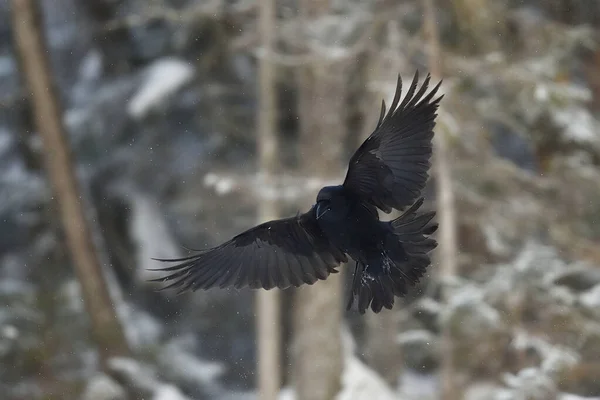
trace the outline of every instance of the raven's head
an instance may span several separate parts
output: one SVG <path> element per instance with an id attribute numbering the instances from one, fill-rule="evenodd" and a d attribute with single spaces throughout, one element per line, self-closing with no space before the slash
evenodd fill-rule
<path id="1" fill-rule="evenodd" d="M 337 195 L 341 194 L 342 186 L 327 186 L 322 188 L 319 192 L 317 196 L 317 203 L 323 201 L 330 201 Z"/>
<path id="2" fill-rule="evenodd" d="M 316 213 L 316 218 L 319 219 L 327 212 L 331 210 L 331 203 L 334 198 L 342 193 L 343 187 L 341 186 L 327 186 L 322 188 L 319 192 L 317 196 Z"/>

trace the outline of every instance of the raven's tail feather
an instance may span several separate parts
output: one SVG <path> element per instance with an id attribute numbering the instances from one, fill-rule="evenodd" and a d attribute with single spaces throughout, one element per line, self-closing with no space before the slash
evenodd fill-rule
<path id="1" fill-rule="evenodd" d="M 390 309 L 393 307 L 395 296 L 401 297 L 406 294 L 409 286 L 415 285 L 424 274 L 431 262 L 428 253 L 437 246 L 436 240 L 427 236 L 434 233 L 439 225 L 431 220 L 436 216 L 434 211 L 422 213 L 416 212 L 424 202 L 422 198 L 417 201 L 399 217 L 389 223 L 392 232 L 385 241 L 382 251 L 365 265 L 358 261 L 352 286 L 352 292 L 347 306 L 348 310 L 352 305 L 354 298 L 357 297 L 358 309 L 362 315 L 369 307 L 376 313 L 380 312 L 383 307 Z"/>

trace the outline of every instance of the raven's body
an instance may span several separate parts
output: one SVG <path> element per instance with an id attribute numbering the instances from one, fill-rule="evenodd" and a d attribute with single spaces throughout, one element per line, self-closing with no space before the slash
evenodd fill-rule
<path id="1" fill-rule="evenodd" d="M 318 225 L 332 244 L 355 260 L 366 261 L 368 257 L 372 257 L 372 253 L 377 251 L 377 248 L 389 231 L 385 225 L 379 221 L 376 210 L 369 207 L 356 196 L 346 190 L 341 186 L 323 188 L 319 194 L 315 210 Z"/>
<path id="2" fill-rule="evenodd" d="M 424 272 L 429 263 L 416 263 L 405 250 L 403 243 L 397 235 L 409 233 L 395 228 L 393 221 L 380 221 L 376 208 L 366 203 L 359 197 L 342 186 L 324 187 L 319 193 L 314 210 L 318 225 L 332 245 L 352 258 L 356 263 L 355 275 L 353 286 L 354 294 L 359 296 L 359 310 L 364 311 L 369 304 L 365 302 L 372 297 L 372 308 L 378 312 L 382 306 L 393 304 L 393 295 L 405 295 L 405 283 L 414 284 Z M 433 216 L 433 212 L 421 216 L 427 223 Z M 424 244 L 433 248 L 436 242 L 429 238 Z M 421 205 L 422 199 L 415 203 L 416 208 Z M 415 235 L 417 240 L 423 241 L 421 235 Z M 351 296 L 349 306 L 350 306 L 354 296 Z M 429 227 L 435 230 L 436 225 Z M 395 222 L 402 220 L 401 216 Z M 362 287 L 364 293 L 359 293 Z"/>
<path id="3" fill-rule="evenodd" d="M 362 314 L 370 306 L 374 313 L 394 305 L 394 296 L 403 296 L 409 287 L 417 282 L 430 264 L 428 253 L 437 246 L 436 240 L 427 237 L 436 231 L 438 225 L 432 222 L 435 212 L 419 213 L 418 209 L 423 203 L 420 193 L 426 184 L 431 154 L 435 113 L 441 97 L 433 99 L 439 85 L 426 95 L 429 77 L 417 92 L 417 74 L 401 104 L 401 79 L 388 114 L 383 103 L 380 119 L 374 132 L 360 147 L 352 157 L 343 185 L 324 187 L 318 194 L 316 204 L 307 212 L 292 218 L 266 222 L 236 236 L 226 243 L 192 256 L 175 260 L 179 264 L 162 270 L 171 273 L 158 281 L 174 281 L 169 287 L 178 287 L 180 291 L 232 286 L 270 289 L 312 284 L 337 272 L 336 268 L 350 257 L 356 262 L 349 308 L 357 297 L 359 310 Z M 406 209 L 403 214 L 392 221 L 379 221 L 378 209 L 388 213 L 393 209 Z"/>

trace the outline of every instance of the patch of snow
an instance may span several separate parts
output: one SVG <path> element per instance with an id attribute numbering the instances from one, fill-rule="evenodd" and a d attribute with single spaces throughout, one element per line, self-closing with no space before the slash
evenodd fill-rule
<path id="1" fill-rule="evenodd" d="M 19 329 L 12 325 L 5 325 L 0 332 L 1 335 L 6 339 L 10 340 L 14 340 L 18 338 L 19 334 Z"/>
<path id="2" fill-rule="evenodd" d="M 522 350 L 532 349 L 536 351 L 542 359 L 541 363 L 540 372 L 550 377 L 560 375 L 560 372 L 572 367 L 580 361 L 580 357 L 574 350 L 561 346 L 554 345 L 541 338 L 523 330 L 516 330 L 512 344 L 515 349 Z"/>
<path id="3" fill-rule="evenodd" d="M 202 360 L 196 357 L 193 352 L 194 349 L 188 346 L 185 339 L 181 340 L 173 340 L 163 347 L 158 357 L 158 362 L 163 374 L 171 380 L 184 382 L 207 387 L 215 384 L 216 380 L 225 372 L 225 367 L 222 363 Z"/>
<path id="4" fill-rule="evenodd" d="M 424 298 L 418 300 L 419 308 L 422 310 L 427 311 L 433 314 L 439 314 L 443 309 L 443 305 L 439 302 L 433 299 L 428 297 L 424 297 Z"/>
<path id="5" fill-rule="evenodd" d="M 557 305 L 567 306 L 571 307 L 576 304 L 577 298 L 575 294 L 569 289 L 565 287 L 558 286 L 554 286 L 549 288 L 547 293 L 552 300 L 556 302 Z"/>
<path id="6" fill-rule="evenodd" d="M 138 247 L 136 262 L 138 268 L 136 270 L 136 278 L 141 282 L 147 282 L 148 280 L 157 277 L 156 272 L 148 271 L 149 263 L 155 263 L 150 258 L 159 258 L 180 257 L 180 248 L 175 243 L 169 229 L 157 204 L 145 195 L 136 192 L 131 195 L 132 212 L 130 228 L 131 238 Z"/>
<path id="7" fill-rule="evenodd" d="M 439 399 L 439 393 L 440 389 L 439 384 L 439 380 L 436 375 L 428 374 L 422 374 L 414 372 L 410 370 L 405 370 L 402 374 L 400 378 L 399 396 L 396 398 L 415 400 L 435 400 Z"/>
<path id="8" fill-rule="evenodd" d="M 87 81 L 95 80 L 99 78 L 102 74 L 103 67 L 102 62 L 102 53 L 96 49 L 91 49 L 85 56 L 79 68 L 79 73 L 82 80 Z"/>
<path id="9" fill-rule="evenodd" d="M 219 400 L 258 400 L 258 397 L 255 391 L 243 391 L 245 392 L 237 391 L 226 391 L 219 394 L 218 397 Z M 280 392 L 280 394 L 287 389 L 283 389 Z"/>
<path id="10" fill-rule="evenodd" d="M 233 189 L 235 187 L 234 182 L 232 179 L 224 178 L 222 179 L 221 179 L 216 183 L 215 188 L 216 192 L 220 195 L 222 195 L 230 193 Z"/>
<path id="11" fill-rule="evenodd" d="M 59 291 L 60 296 L 64 299 L 64 306 L 66 310 L 70 313 L 75 314 L 85 313 L 85 308 L 81 290 L 80 282 L 76 279 L 69 279 L 60 286 Z"/>
<path id="12" fill-rule="evenodd" d="M 1 128 L 0 129 L 0 154 L 3 154 L 8 152 L 11 151 L 12 147 L 14 147 L 15 142 L 12 137 L 8 130 Z"/>
<path id="13" fill-rule="evenodd" d="M 335 399 L 340 400 L 361 400 L 369 398 L 381 400 L 396 400 L 397 396 L 384 380 L 376 373 L 353 355 L 347 358 L 342 377 L 342 389 Z"/>
<path id="14" fill-rule="evenodd" d="M 100 374 L 93 377 L 86 386 L 82 396 L 82 400 L 127 400 L 127 394 L 123 387 L 122 387 L 110 377 L 104 374 Z"/>
<path id="15" fill-rule="evenodd" d="M 133 359 L 122 357 L 115 357 L 108 360 L 107 365 L 110 370 L 116 375 L 119 375 L 120 379 L 138 390 L 150 393 L 154 392 L 159 388 L 160 384 L 153 369 L 148 366 L 144 365 Z"/>
<path id="16" fill-rule="evenodd" d="M 0 293 L 4 296 L 13 296 L 17 295 L 26 296 L 35 296 L 35 286 L 30 283 L 21 281 L 21 280 L 3 277 L 0 281 Z"/>
<path id="17" fill-rule="evenodd" d="M 398 396 L 380 376 L 357 358 L 354 354 L 356 347 L 354 340 L 351 333 L 345 325 L 341 332 L 342 347 L 345 354 L 345 362 L 341 380 L 342 387 L 340 392 L 336 395 L 336 400 L 361 400 L 365 399 L 392 400 L 398 399 Z M 281 400 L 296 400 L 296 395 L 293 388 L 286 388 L 281 390 L 278 399 Z"/>
<path id="18" fill-rule="evenodd" d="M 8 77 L 16 71 L 16 65 L 14 57 L 8 56 L 0 56 L 0 76 L 1 78 Z"/>
<path id="19" fill-rule="evenodd" d="M 544 358 L 541 365 L 541 370 L 549 376 L 560 376 L 561 372 L 575 367 L 580 361 L 580 356 L 573 350 L 557 346 L 553 346 L 544 354 Z"/>
<path id="20" fill-rule="evenodd" d="M 583 144 L 592 143 L 598 143 L 600 137 L 598 134 L 598 123 L 590 113 L 582 107 L 572 106 L 567 108 L 556 108 L 552 114 L 555 121 L 560 127 L 564 129 L 564 133 L 566 137 L 575 142 Z"/>
<path id="21" fill-rule="evenodd" d="M 596 315 L 600 318 L 600 283 L 589 290 L 583 293 L 579 297 L 579 301 L 581 305 Z"/>
<path id="22" fill-rule="evenodd" d="M 217 193 L 221 195 L 230 193 L 236 186 L 240 182 L 236 182 L 236 180 L 231 177 L 224 176 L 220 176 L 214 173 L 207 173 L 204 177 L 204 185 L 208 187 L 212 187 Z"/>
<path id="23" fill-rule="evenodd" d="M 498 229 L 492 224 L 486 223 L 482 223 L 481 229 L 485 237 L 486 241 L 487 248 L 493 253 L 499 255 L 506 255 L 510 253 L 510 247 L 502 237 Z"/>
<path id="24" fill-rule="evenodd" d="M 565 270 L 566 266 L 565 264 L 558 256 L 555 249 L 549 246 L 542 245 L 533 241 L 529 241 L 524 247 L 513 264 L 516 271 L 521 275 L 533 275 L 542 278 L 555 274 Z"/>
<path id="25" fill-rule="evenodd" d="M 0 357 L 4 357 L 8 355 L 16 346 L 16 342 L 20 337 L 20 332 L 18 328 L 13 325 L 9 324 L 3 324 L 3 320 L 10 320 L 12 316 L 10 316 L 9 312 L 4 313 L 0 313 Z"/>
<path id="26" fill-rule="evenodd" d="M 585 397 L 567 393 L 561 393 L 558 398 L 558 400 L 600 400 L 600 397 L 594 396 L 596 397 Z"/>
<path id="27" fill-rule="evenodd" d="M 342 347 L 343 351 L 347 354 L 355 354 L 357 349 L 356 343 L 352 334 L 347 325 L 343 325 L 341 331 L 341 337 Z"/>
<path id="28" fill-rule="evenodd" d="M 505 374 L 503 379 L 507 386 L 513 390 L 513 399 L 545 400 L 550 399 L 555 397 L 557 391 L 556 386 L 552 380 L 543 372 L 536 368 L 526 368 L 515 374 Z"/>
<path id="29" fill-rule="evenodd" d="M 204 182 L 204 185 L 210 187 L 216 185 L 219 179 L 219 177 L 217 174 L 210 172 L 212 173 L 209 173 L 205 174 L 203 182 Z"/>
<path id="30" fill-rule="evenodd" d="M 296 397 L 294 389 L 291 387 L 285 387 L 280 390 L 278 397 L 278 400 L 295 400 Z"/>
<path id="31" fill-rule="evenodd" d="M 133 117 L 137 119 L 141 119 L 151 110 L 163 102 L 163 100 L 174 93 L 187 83 L 193 79 L 196 70 L 187 62 L 174 58 L 165 58 L 152 63 L 145 72 L 145 78 L 140 88 L 133 96 L 128 106 L 128 113 Z"/>
<path id="32" fill-rule="evenodd" d="M 449 300 L 447 307 L 442 314 L 442 322 L 454 325 L 458 324 L 460 328 L 465 334 L 486 331 L 500 327 L 502 320 L 498 311 L 486 303 L 483 290 L 471 284 L 466 284 L 460 290 L 453 292 Z M 453 324 L 452 320 L 456 321 Z"/>
<path id="33" fill-rule="evenodd" d="M 159 340 L 164 330 L 164 326 L 155 318 L 149 313 L 126 302 L 122 302 L 119 306 L 119 314 L 123 322 L 128 343 L 134 348 L 140 348 L 155 345 Z"/>
<path id="34" fill-rule="evenodd" d="M 172 385 L 165 384 L 159 386 L 154 393 L 152 400 L 189 400 L 190 398 L 184 395 L 177 387 Z"/>
<path id="35" fill-rule="evenodd" d="M 550 92 L 547 86 L 548 85 L 541 84 L 537 84 L 534 90 L 534 97 L 537 101 L 541 102 L 545 102 L 549 100 L 550 96 Z"/>
<path id="36" fill-rule="evenodd" d="M 489 400 L 512 399 L 510 395 L 510 391 L 495 383 L 487 382 L 479 382 L 469 386 L 465 391 L 464 398 L 466 400 Z"/>
<path id="37" fill-rule="evenodd" d="M 401 333 L 398 337 L 398 341 L 400 344 L 404 344 L 418 342 L 423 342 L 429 344 L 435 339 L 435 336 L 430 332 L 426 330 L 420 329 L 411 330 Z"/>

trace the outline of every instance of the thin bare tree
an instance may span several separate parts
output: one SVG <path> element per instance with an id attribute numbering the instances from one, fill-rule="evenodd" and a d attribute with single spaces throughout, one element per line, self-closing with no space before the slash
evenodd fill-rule
<path id="1" fill-rule="evenodd" d="M 293 374 L 297 400 L 331 400 L 340 391 L 343 362 L 341 335 L 343 316 L 343 287 L 342 272 L 312 285 L 300 287 L 296 292 L 294 302 L 293 361 Z M 345 60 L 334 62 L 328 59 L 328 63 L 314 63 L 298 68 L 298 107 L 300 119 L 300 165 L 307 175 L 325 177 L 339 176 L 343 169 L 344 144 L 347 134 L 345 123 L 346 72 Z M 319 0 L 306 0 L 302 3 L 301 18 L 317 18 L 329 11 L 329 1 Z"/>
<path id="2" fill-rule="evenodd" d="M 75 272 L 81 285 L 85 305 L 91 321 L 91 329 L 102 361 L 106 361 L 110 356 L 127 355 L 129 351 L 125 335 L 120 322 L 115 312 L 92 238 L 91 231 L 85 216 L 81 190 L 75 172 L 75 166 L 62 120 L 62 110 L 55 86 L 48 57 L 48 52 L 42 31 L 43 24 L 39 6 L 35 0 L 12 0 L 12 26 L 21 67 L 31 98 L 36 127 L 43 138 L 45 163 L 62 221 Z"/>
<path id="3" fill-rule="evenodd" d="M 259 26 L 261 38 L 262 50 L 259 60 L 259 95 L 258 136 L 259 172 L 267 184 L 272 180 L 272 176 L 278 172 L 278 142 L 276 132 L 275 66 L 269 56 L 273 50 L 275 25 L 276 21 L 275 4 L 274 0 L 261 0 L 260 5 Z M 279 393 L 281 381 L 281 332 L 280 301 L 281 293 L 278 288 L 267 291 L 261 290 L 257 292 L 257 325 L 258 385 L 260 398 L 264 400 L 276 400 Z M 259 222 L 263 222 L 277 218 L 279 213 L 277 204 L 274 200 L 260 199 Z"/>
<path id="4" fill-rule="evenodd" d="M 397 340 L 400 324 L 402 309 L 404 302 L 403 298 L 397 298 L 392 311 L 384 310 L 380 314 L 367 313 L 365 317 L 365 343 L 364 356 L 370 367 L 380 374 L 389 385 L 396 388 L 403 364 L 401 348 Z M 367 82 L 373 81 L 388 82 L 390 88 L 395 89 L 396 79 L 403 63 L 402 56 L 405 53 L 398 23 L 394 20 L 389 21 L 385 17 L 375 22 L 381 25 L 380 31 L 387 30 L 387 43 L 382 47 L 377 47 L 376 43 L 367 46 L 369 64 L 367 69 L 371 75 L 366 77 Z M 376 105 L 383 99 L 390 105 L 394 93 L 389 90 L 383 90 L 384 86 L 376 85 L 373 91 L 365 91 L 364 119 L 369 122 L 363 140 L 372 133 L 378 117 Z M 379 213 L 381 220 L 389 220 L 399 216 L 400 212 L 394 210 L 391 214 Z"/>
<path id="5" fill-rule="evenodd" d="M 457 257 L 456 213 L 454 196 L 451 177 L 451 165 L 448 159 L 448 147 L 446 133 L 443 122 L 438 124 L 438 129 L 434 142 L 435 146 L 434 169 L 436 178 L 437 206 L 440 227 L 439 234 L 439 244 L 438 261 L 442 285 L 457 273 Z M 441 51 L 437 26 L 434 0 L 423 0 L 426 36 L 429 64 L 432 77 L 436 80 L 442 78 L 443 70 Z M 458 396 L 454 374 L 453 345 L 449 327 L 445 325 L 442 334 L 442 398 L 449 400 L 457 400 Z"/>

